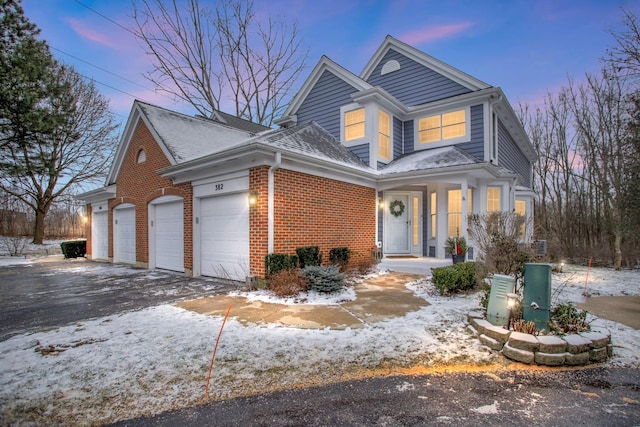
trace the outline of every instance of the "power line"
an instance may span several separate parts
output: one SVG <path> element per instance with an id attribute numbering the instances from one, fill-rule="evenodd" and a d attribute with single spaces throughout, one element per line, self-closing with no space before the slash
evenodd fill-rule
<path id="1" fill-rule="evenodd" d="M 133 31 L 117 22 L 113 20 L 105 15 L 86 5 L 85 4 L 78 0 L 74 0 L 75 2 L 105 19 L 109 21 L 128 32 L 137 37 L 135 33 Z"/>
<path id="2" fill-rule="evenodd" d="M 119 75 L 104 68 L 82 59 L 69 53 L 57 48 L 50 46 L 50 48 L 61 53 L 66 55 L 88 65 L 114 76 L 140 87 L 146 90 L 152 90 L 136 82 L 125 77 Z"/>

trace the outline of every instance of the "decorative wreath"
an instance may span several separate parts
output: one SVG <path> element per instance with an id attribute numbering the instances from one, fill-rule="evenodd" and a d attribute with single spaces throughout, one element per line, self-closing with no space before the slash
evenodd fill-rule
<path id="1" fill-rule="evenodd" d="M 391 214 L 397 217 L 401 216 L 404 212 L 405 211 L 405 207 L 404 203 L 400 200 L 395 200 L 390 203 L 390 210 Z"/>

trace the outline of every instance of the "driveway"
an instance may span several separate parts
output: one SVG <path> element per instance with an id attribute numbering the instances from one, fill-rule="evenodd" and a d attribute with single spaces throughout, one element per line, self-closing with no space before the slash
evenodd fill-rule
<path id="1" fill-rule="evenodd" d="M 0 267 L 0 342 L 18 333 L 58 327 L 89 319 L 183 300 L 220 294 L 237 288 L 238 284 L 211 278 L 188 278 L 181 273 L 158 270 L 137 269 L 118 265 L 88 261 L 84 259 L 73 259 L 65 260 L 60 257 L 27 264 Z"/>

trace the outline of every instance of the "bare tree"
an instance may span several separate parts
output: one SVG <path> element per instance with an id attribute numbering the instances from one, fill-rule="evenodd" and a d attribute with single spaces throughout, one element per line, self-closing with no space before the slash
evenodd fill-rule
<path id="1" fill-rule="evenodd" d="M 169 5 L 164 0 L 134 0 L 133 17 L 136 23 L 135 34 L 141 40 L 153 59 L 153 70 L 144 76 L 160 90 L 169 93 L 193 106 L 200 115 L 209 116 L 216 110 L 220 110 L 227 100 L 234 104 L 237 116 L 268 126 L 282 114 L 296 79 L 304 67 L 307 55 L 301 48 L 296 24 L 289 26 L 282 22 L 270 18 L 264 25 L 255 16 L 252 0 L 234 0 L 217 3 L 215 10 L 210 10 L 200 5 L 199 0 L 187 0 L 185 7 L 180 7 L 177 0 L 173 0 Z"/>
<path id="2" fill-rule="evenodd" d="M 58 93 L 53 93 L 45 100 L 48 111 L 53 115 L 65 118 L 50 133 L 27 139 L 22 143 L 10 144 L 3 148 L 1 155 L 0 189 L 28 205 L 35 213 L 35 222 L 33 234 L 34 243 L 41 244 L 44 237 L 45 218 L 54 201 L 74 186 L 85 184 L 92 184 L 103 178 L 108 166 L 108 161 L 116 145 L 115 122 L 109 107 L 108 100 L 98 92 L 93 82 L 87 82 L 70 67 L 58 65 L 52 78 L 57 81 L 56 87 L 62 90 Z"/>
<path id="3" fill-rule="evenodd" d="M 611 64 L 617 72 L 621 72 L 636 79 L 640 76 L 640 28 L 635 14 L 630 11 L 622 9 L 624 16 L 622 22 L 626 28 L 625 30 L 619 33 L 612 31 L 610 32 L 616 42 L 615 46 L 607 50 L 607 57 L 605 60 Z"/>

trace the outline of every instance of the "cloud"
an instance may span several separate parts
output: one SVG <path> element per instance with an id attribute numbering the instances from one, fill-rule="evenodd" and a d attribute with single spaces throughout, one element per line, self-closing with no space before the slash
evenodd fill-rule
<path id="1" fill-rule="evenodd" d="M 106 46 L 112 47 L 116 47 L 116 44 L 112 38 L 108 36 L 103 35 L 97 32 L 93 29 L 88 27 L 85 23 L 75 19 L 69 18 L 68 21 L 73 30 L 81 37 Z"/>
<path id="2" fill-rule="evenodd" d="M 410 45 L 416 45 L 452 36 L 463 32 L 475 24 L 471 22 L 463 22 L 455 24 L 443 25 L 422 29 L 405 34 L 399 37 L 401 40 Z"/>

